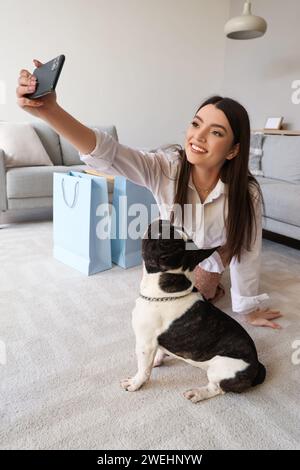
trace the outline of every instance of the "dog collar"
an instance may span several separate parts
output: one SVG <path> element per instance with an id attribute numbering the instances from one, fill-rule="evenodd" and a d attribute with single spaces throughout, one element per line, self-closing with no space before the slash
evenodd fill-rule
<path id="1" fill-rule="evenodd" d="M 149 297 L 145 296 L 140 293 L 140 297 L 146 300 L 153 301 L 167 301 L 174 300 L 185 297 L 185 296 L 189 295 L 192 291 L 189 291 L 188 293 L 181 296 L 171 297 L 163 297 L 159 298 Z"/>

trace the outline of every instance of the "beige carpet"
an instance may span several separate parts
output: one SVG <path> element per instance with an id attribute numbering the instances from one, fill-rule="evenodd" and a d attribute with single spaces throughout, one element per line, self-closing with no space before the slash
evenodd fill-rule
<path id="1" fill-rule="evenodd" d="M 13 224 L 0 230 L 0 340 L 6 347 L 7 362 L 0 366 L 0 449 L 300 449 L 300 412 L 299 401 L 300 365 L 292 364 L 293 342 L 300 339 L 300 251 L 264 240 L 261 291 L 272 295 L 274 307 L 282 310 L 286 316 L 280 322 L 285 329 L 279 331 L 255 327 L 248 328 L 256 343 L 261 360 L 267 367 L 268 376 L 264 384 L 242 395 L 227 394 L 196 405 L 189 402 L 181 395 L 185 390 L 205 383 L 204 373 L 180 361 L 171 358 L 165 366 L 154 370 L 152 380 L 145 388 L 135 393 L 124 392 L 119 385 L 119 380 L 135 372 L 134 338 L 131 326 L 131 311 L 138 293 L 142 267 L 125 270 L 118 267 L 88 278 L 52 258 L 52 222 L 38 222 Z M 228 269 L 223 279 L 227 295 L 216 304 L 230 314 L 229 275 Z"/>

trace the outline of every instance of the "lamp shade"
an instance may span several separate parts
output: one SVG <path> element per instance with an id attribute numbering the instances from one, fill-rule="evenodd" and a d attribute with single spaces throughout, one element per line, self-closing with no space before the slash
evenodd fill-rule
<path id="1" fill-rule="evenodd" d="M 262 18 L 251 14 L 251 4 L 249 1 L 245 1 L 244 7 L 242 16 L 235 17 L 231 19 L 227 22 L 225 26 L 224 31 L 227 37 L 231 39 L 239 39 L 243 40 L 248 39 L 252 39 L 263 36 L 267 29 L 267 22 Z"/>

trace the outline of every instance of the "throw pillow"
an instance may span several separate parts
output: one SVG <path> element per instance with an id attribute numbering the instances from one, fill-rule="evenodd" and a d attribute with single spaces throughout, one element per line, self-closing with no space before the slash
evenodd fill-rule
<path id="1" fill-rule="evenodd" d="M 5 156 L 5 166 L 8 168 L 15 167 L 38 166 L 53 166 L 53 163 L 42 144 L 37 134 L 30 123 L 14 123 L 4 122 L 0 124 L 0 148 L 4 150 Z"/>

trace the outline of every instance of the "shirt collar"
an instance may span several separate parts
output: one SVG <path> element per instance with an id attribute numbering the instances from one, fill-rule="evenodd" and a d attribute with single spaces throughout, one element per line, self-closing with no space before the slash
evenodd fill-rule
<path id="1" fill-rule="evenodd" d="M 205 199 L 205 203 L 211 202 L 212 200 L 217 198 L 222 194 L 227 194 L 227 186 L 226 184 L 222 182 L 221 178 L 220 177 L 217 183 L 217 184 L 208 196 L 206 200 Z M 188 186 L 192 189 L 197 193 L 197 191 L 193 182 L 192 177 L 192 173 L 190 173 L 189 181 Z"/>

